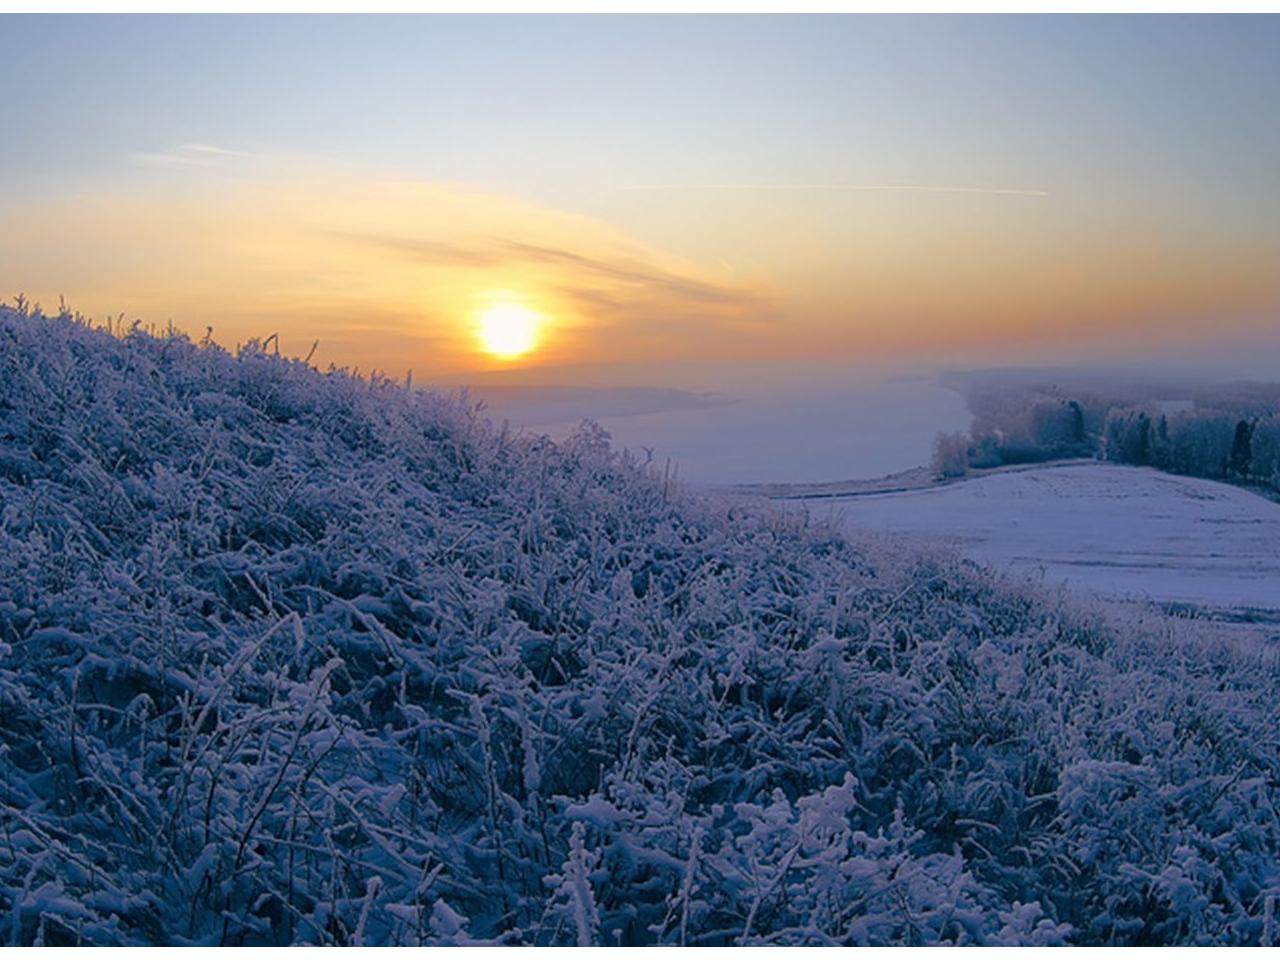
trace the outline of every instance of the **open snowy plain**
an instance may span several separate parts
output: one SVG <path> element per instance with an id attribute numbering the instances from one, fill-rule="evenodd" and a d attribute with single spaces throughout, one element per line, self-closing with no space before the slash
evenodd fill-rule
<path id="1" fill-rule="evenodd" d="M 1127 466 L 1094 463 L 1055 466 L 993 474 L 941 487 L 832 500 L 830 506 L 849 527 L 946 540 L 972 559 L 1115 598 L 1142 599 L 1207 608 L 1280 615 L 1280 505 L 1251 492 L 1220 483 Z"/>

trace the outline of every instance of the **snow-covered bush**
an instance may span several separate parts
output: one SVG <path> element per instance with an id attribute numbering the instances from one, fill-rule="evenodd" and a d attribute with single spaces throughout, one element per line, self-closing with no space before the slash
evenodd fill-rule
<path id="1" fill-rule="evenodd" d="M 937 478 L 956 478 L 966 476 L 969 471 L 969 441 L 966 435 L 956 432 L 939 433 L 935 438 L 931 463 L 931 469 Z"/>
<path id="2" fill-rule="evenodd" d="M 118 338 L 70 319 L 0 312 L 0 918 L 0 936 L 12 944 L 891 943 L 1256 943 L 1273 938 L 1280 885 L 1279 748 L 1273 732 L 1280 685 L 1274 653 L 1234 650 L 1183 627 L 1116 621 L 1038 594 L 957 559 L 847 538 L 800 515 L 677 492 L 614 450 L 590 424 L 564 445 L 492 428 L 461 401 L 280 358 L 254 344 L 233 356 L 213 345 L 128 331 Z"/>

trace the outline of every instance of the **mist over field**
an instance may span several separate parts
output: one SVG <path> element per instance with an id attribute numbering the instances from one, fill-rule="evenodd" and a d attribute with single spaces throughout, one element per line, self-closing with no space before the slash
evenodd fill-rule
<path id="1" fill-rule="evenodd" d="M 664 466 L 669 458 L 683 480 L 700 485 L 776 482 L 784 483 L 881 476 L 928 462 L 937 432 L 967 428 L 970 418 L 962 394 L 941 384 L 935 376 L 890 377 L 870 371 L 818 367 L 810 377 L 771 378 L 775 381 L 752 385 L 752 375 L 739 372 L 734 382 L 717 390 L 683 391 L 547 388 L 471 389 L 493 418 L 563 437 L 588 417 L 599 422 L 619 445 Z"/>

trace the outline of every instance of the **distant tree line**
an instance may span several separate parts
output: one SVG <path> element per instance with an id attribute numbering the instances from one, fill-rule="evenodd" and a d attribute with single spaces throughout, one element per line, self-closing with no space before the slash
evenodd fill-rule
<path id="1" fill-rule="evenodd" d="M 1113 409 L 1107 416 L 1103 450 L 1107 459 L 1116 462 L 1151 466 L 1171 472 L 1209 478 L 1255 482 L 1280 490 L 1280 413 L 1253 417 L 1212 410 L 1190 410 L 1168 415 L 1140 409 Z"/>
<path id="2" fill-rule="evenodd" d="M 1280 492 L 1280 386 L 1267 384 L 1232 384 L 1215 391 L 1202 388 L 1184 402 L 1161 401 L 1129 390 L 1110 395 L 1095 390 L 1068 396 L 1054 388 L 975 390 L 968 399 L 975 418 L 969 434 L 941 434 L 936 438 L 932 466 L 938 477 L 959 477 L 974 469 L 1078 457 L 1092 457 L 1113 462 L 1149 466 L 1178 474 L 1258 484 Z"/>

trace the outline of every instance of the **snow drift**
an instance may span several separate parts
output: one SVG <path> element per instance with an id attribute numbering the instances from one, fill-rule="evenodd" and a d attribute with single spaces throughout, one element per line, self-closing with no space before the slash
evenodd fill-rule
<path id="1" fill-rule="evenodd" d="M 883 540 L 857 543 L 795 515 L 682 494 L 610 449 L 607 436 L 588 424 L 563 444 L 493 429 L 463 403 L 277 357 L 255 344 L 237 352 L 133 330 L 118 338 L 63 317 L 0 313 L 0 918 L 0 937 L 13 944 L 827 943 L 1274 943 L 1280 876 L 1279 756 L 1274 732 L 1280 680 L 1274 651 L 1235 650 L 1159 624 L 1119 623 L 1035 595 L 954 558 L 914 554 Z"/>

